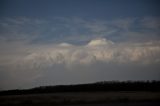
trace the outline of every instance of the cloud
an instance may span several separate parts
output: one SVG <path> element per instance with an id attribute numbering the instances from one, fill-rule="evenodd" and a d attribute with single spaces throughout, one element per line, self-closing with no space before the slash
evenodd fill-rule
<path id="1" fill-rule="evenodd" d="M 97 38 L 108 38 L 114 41 L 134 41 L 141 40 L 142 43 L 142 41 L 155 40 L 159 39 L 159 17 L 155 17 L 133 18 L 117 19 L 107 20 L 88 20 L 80 18 L 71 18 L 59 17 L 53 18 L 49 20 L 41 19 L 36 19 L 24 17 L 17 17 L 13 18 L 8 18 L 0 19 L 0 40 L 19 41 L 25 41 L 31 43 L 53 43 L 51 42 L 57 43 L 66 42 L 73 43 L 71 42 L 82 43 L 87 42 L 90 40 Z"/>
<path id="2" fill-rule="evenodd" d="M 133 22 L 134 23 L 136 19 L 134 18 L 127 18 L 124 20 L 125 19 L 121 19 L 113 20 L 111 23 L 111 24 L 118 28 L 121 28 L 119 29 L 127 31 L 133 26 Z"/>
<path id="3" fill-rule="evenodd" d="M 88 65 L 93 64 L 97 62 L 111 63 L 122 64 L 130 63 L 145 64 L 150 64 L 159 63 L 160 61 L 160 56 L 159 58 L 160 50 L 160 45 L 159 47 L 160 42 L 155 41 L 157 42 L 136 43 L 113 43 L 112 41 L 103 38 L 92 40 L 85 45 L 76 45 L 65 43 L 56 44 L 44 47 L 40 47 L 40 49 L 36 49 L 32 52 L 23 57 L 19 60 L 20 66 L 24 67 L 25 66 L 32 69 L 33 68 L 40 68 L 51 67 L 55 65 L 59 64 L 63 65 L 67 67 L 74 67 L 74 65 Z"/>
<path id="4" fill-rule="evenodd" d="M 137 43 L 129 42 L 131 43 L 125 42 L 117 43 L 107 39 L 103 38 L 98 38 L 92 40 L 85 44 L 81 45 L 72 44 L 66 43 L 53 44 L 41 45 L 19 45 L 19 44 L 12 46 L 12 48 L 8 54 L 1 51 L 0 66 L 1 68 L 0 73 L 6 76 L 0 81 L 2 89 L 7 89 L 11 88 L 24 87 L 22 88 L 51 84 L 61 84 L 80 83 L 91 82 L 103 80 L 118 80 L 133 79 L 131 80 L 140 79 L 157 79 L 160 72 L 158 71 L 160 62 L 160 42 L 158 41 L 147 42 Z M 16 50 L 15 47 L 19 47 Z M 24 50 L 21 48 L 27 48 Z"/>
<path id="5" fill-rule="evenodd" d="M 21 88 L 30 87 L 49 84 L 58 84 L 81 83 L 98 81 L 103 80 L 146 80 L 159 79 L 160 71 L 159 72 L 160 67 L 160 46 L 158 25 L 155 23 L 153 18 L 145 19 L 135 18 L 137 19 L 115 19 L 110 21 L 104 20 L 95 20 L 75 19 L 59 18 L 51 20 L 27 19 L 29 18 L 20 19 L 10 19 L 0 20 L 0 76 L 1 74 L 0 81 L 1 89 Z"/>
<path id="6" fill-rule="evenodd" d="M 154 30 L 158 30 L 160 27 L 160 17 L 145 17 L 145 18 L 141 20 L 142 25 L 147 28 L 150 29 Z"/>
<path id="7" fill-rule="evenodd" d="M 27 51 L 19 53 L 15 56 L 15 54 L 10 54 L 2 55 L 6 57 L 0 59 L 1 65 L 1 69 L 0 73 L 7 76 L 0 82 L 4 88 L 17 88 L 17 86 L 24 87 L 30 87 L 42 85 L 53 84 L 59 84 L 80 83 L 91 82 L 103 80 L 127 80 L 125 79 L 131 80 L 158 79 L 158 75 L 160 74 L 159 70 L 160 58 L 159 53 L 160 55 L 160 42 L 158 41 L 147 42 L 137 43 L 129 42 L 117 43 L 107 39 L 103 38 L 99 38 L 91 40 L 87 43 L 82 45 L 78 45 L 66 43 L 52 44 L 48 45 L 32 45 Z M 6 58 L 9 55 L 11 57 Z M 10 83 L 12 85 L 6 85 Z"/>

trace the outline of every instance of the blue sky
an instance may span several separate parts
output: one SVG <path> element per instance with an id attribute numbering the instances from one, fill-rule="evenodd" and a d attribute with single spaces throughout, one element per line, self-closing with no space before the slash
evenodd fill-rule
<path id="1" fill-rule="evenodd" d="M 109 19 L 118 18 L 135 17 L 154 16 L 158 16 L 160 15 L 159 10 L 159 5 L 160 1 L 158 0 L 119 0 L 121 1 L 113 0 L 46 0 L 48 1 L 40 0 L 33 0 L 35 1 L 27 0 L 13 0 L 15 1 L 9 0 L 1 0 L 1 9 L 0 14 L 1 12 L 1 17 L 16 17 L 18 16 L 25 17 L 46 18 L 59 17 L 79 17 L 89 19 Z"/>
<path id="2" fill-rule="evenodd" d="M 69 84 L 78 83 L 86 83 L 107 80 L 159 80 L 160 72 L 160 29 L 160 0 L 33 0 L 0 0 L 0 76 L 0 89 L 26 88 L 45 85 Z"/>

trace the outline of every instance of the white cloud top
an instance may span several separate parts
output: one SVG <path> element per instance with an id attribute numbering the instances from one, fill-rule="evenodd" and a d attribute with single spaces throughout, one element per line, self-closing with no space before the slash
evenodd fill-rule
<path id="1" fill-rule="evenodd" d="M 91 40 L 88 44 L 88 46 L 99 46 L 106 45 L 104 46 L 111 45 L 114 43 L 112 41 L 104 39 L 105 38 L 101 38 L 99 39 Z"/>

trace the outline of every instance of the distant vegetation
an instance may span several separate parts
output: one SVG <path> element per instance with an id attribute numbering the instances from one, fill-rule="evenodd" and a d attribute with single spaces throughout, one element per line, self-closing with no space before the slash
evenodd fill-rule
<path id="1" fill-rule="evenodd" d="M 104 81 L 100 82 L 86 84 L 68 85 L 46 86 L 42 86 L 30 89 L 22 90 L 14 90 L 0 91 L 0 95 L 19 95 L 30 94 L 47 93 L 65 92 L 89 92 L 110 91 L 149 91 L 156 92 L 160 91 L 160 81 L 125 81 L 121 82 L 117 81 Z"/>

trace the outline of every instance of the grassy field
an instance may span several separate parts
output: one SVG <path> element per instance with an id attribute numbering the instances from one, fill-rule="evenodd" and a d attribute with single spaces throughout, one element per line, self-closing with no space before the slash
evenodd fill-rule
<path id="1" fill-rule="evenodd" d="M 72 92 L 60 93 L 42 94 L 36 94 L 18 95 L 12 95 L 0 96 L 0 106 L 12 105 L 25 105 L 29 106 L 38 105 L 54 105 L 73 104 L 88 104 L 93 103 L 91 104 L 102 103 L 114 103 L 139 102 L 159 102 L 160 100 L 160 92 L 134 92 L 124 92 L 120 91 L 122 92 Z"/>

